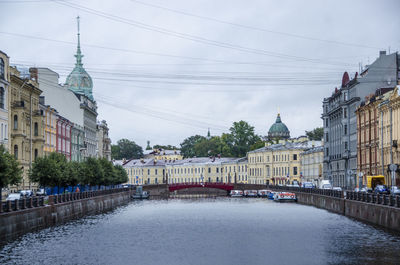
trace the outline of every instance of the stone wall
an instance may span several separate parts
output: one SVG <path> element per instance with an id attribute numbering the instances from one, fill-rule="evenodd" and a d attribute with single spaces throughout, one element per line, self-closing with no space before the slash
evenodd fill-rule
<path id="1" fill-rule="evenodd" d="M 33 208 L 13 212 L 1 213 L 0 216 L 0 244 L 15 239 L 23 234 L 52 226 L 61 224 L 88 215 L 95 214 L 111 210 L 130 201 L 130 192 L 128 191 L 92 197 L 74 201 L 70 201 L 56 204 L 47 205 L 43 207 Z"/>

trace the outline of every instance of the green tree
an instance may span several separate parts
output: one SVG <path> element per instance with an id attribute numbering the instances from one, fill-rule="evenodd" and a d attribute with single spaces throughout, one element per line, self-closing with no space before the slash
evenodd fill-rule
<path id="1" fill-rule="evenodd" d="M 197 143 L 207 139 L 203 136 L 197 135 L 186 138 L 180 145 L 181 147 L 181 155 L 185 157 L 185 158 L 197 156 L 196 155 L 194 148 Z"/>
<path id="2" fill-rule="evenodd" d="M 323 127 L 318 127 L 310 131 L 306 131 L 306 135 L 310 140 L 321 141 L 323 139 L 324 131 Z"/>
<path id="3" fill-rule="evenodd" d="M 98 161 L 102 169 L 103 173 L 103 177 L 100 184 L 106 186 L 113 185 L 117 182 L 115 181 L 117 177 L 116 174 L 113 164 L 105 158 L 99 158 Z"/>
<path id="4" fill-rule="evenodd" d="M 45 187 L 48 186 L 53 187 L 58 186 L 56 187 L 66 186 L 68 181 L 68 174 L 65 174 L 67 166 L 67 162 L 65 156 L 61 154 L 57 153 L 51 153 L 49 156 L 37 158 L 33 164 L 32 163 L 32 168 L 30 174 L 30 178 L 32 182 L 37 182 L 41 186 Z"/>
<path id="5" fill-rule="evenodd" d="M 153 148 L 156 149 L 172 150 L 178 150 L 180 149 L 176 147 L 171 145 L 154 145 Z"/>
<path id="6" fill-rule="evenodd" d="M 260 140 L 255 143 L 256 144 L 251 145 L 249 151 L 255 150 L 261 148 L 265 146 L 265 141 L 263 141 L 260 137 Z"/>
<path id="7" fill-rule="evenodd" d="M 96 186 L 101 185 L 104 181 L 104 172 L 102 167 L 98 159 L 89 156 L 83 164 L 84 170 L 83 169 L 84 174 L 83 178 L 83 182 L 88 185 L 92 186 Z"/>
<path id="8" fill-rule="evenodd" d="M 114 184 L 120 184 L 128 182 L 128 176 L 126 171 L 121 165 L 117 165 L 113 167 L 116 173 L 116 180 Z"/>
<path id="9" fill-rule="evenodd" d="M 122 139 L 117 142 L 117 145 L 112 145 L 111 150 L 112 154 L 112 158 L 117 160 L 125 158 L 128 159 L 135 158 L 139 158 L 143 157 L 143 151 L 142 147 L 138 145 L 133 141 L 131 141 L 127 139 Z"/>
<path id="10" fill-rule="evenodd" d="M 18 162 L 15 158 L 15 157 L 8 153 L 3 145 L 0 145 L 0 202 L 2 201 L 1 194 L 1 192 L 2 188 L 6 187 L 9 185 L 16 185 L 21 182 L 22 178 L 22 170 Z"/>
<path id="11" fill-rule="evenodd" d="M 248 151 L 249 151 L 251 146 L 260 141 L 262 141 L 260 137 L 254 133 L 254 127 L 250 125 L 244 121 L 240 121 L 238 122 L 234 122 L 230 130 L 231 138 L 232 136 L 231 143 L 231 152 L 233 156 L 237 157 L 241 157 L 245 156 Z"/>
<path id="12" fill-rule="evenodd" d="M 222 137 L 218 136 L 214 136 L 209 139 L 204 139 L 198 142 L 194 145 L 194 149 L 195 155 L 200 157 L 209 156 L 216 156 L 220 155 L 225 156 L 230 156 L 230 152 L 229 148 L 226 143 L 222 140 Z"/>

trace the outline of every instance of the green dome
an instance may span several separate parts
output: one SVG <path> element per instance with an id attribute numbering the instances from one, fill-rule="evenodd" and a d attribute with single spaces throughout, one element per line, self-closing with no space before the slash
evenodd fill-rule
<path id="1" fill-rule="evenodd" d="M 268 137 L 271 139 L 277 138 L 286 139 L 290 138 L 290 133 L 286 125 L 281 121 L 280 114 L 278 114 L 277 117 L 276 121 L 270 128 L 268 132 Z"/>
<path id="2" fill-rule="evenodd" d="M 66 80 L 65 86 L 70 90 L 77 94 L 84 95 L 88 97 L 89 99 L 94 100 L 92 95 L 93 83 L 91 78 L 83 67 L 82 60 L 83 54 L 81 53 L 80 44 L 79 21 L 79 16 L 78 18 L 78 41 L 77 52 L 75 56 L 76 58 L 76 63 L 74 68 L 68 76 Z"/>

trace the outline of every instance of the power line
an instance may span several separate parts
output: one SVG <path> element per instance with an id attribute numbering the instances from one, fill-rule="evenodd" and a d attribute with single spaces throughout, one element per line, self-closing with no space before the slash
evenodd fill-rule
<path id="1" fill-rule="evenodd" d="M 326 42 L 327 43 L 347 46 L 351 46 L 364 48 L 371 49 L 381 49 L 381 47 L 377 47 L 360 44 L 350 43 L 337 41 L 333 40 L 323 39 L 312 37 L 296 34 L 284 32 L 261 28 L 252 26 L 235 23 L 214 18 L 195 14 L 180 10 L 178 10 L 158 5 L 147 3 L 141 1 L 135 0 L 129 0 L 132 2 L 147 6 L 172 12 L 187 16 L 194 17 L 200 19 L 212 21 L 223 24 L 225 24 L 242 28 L 258 31 L 276 34 L 296 38 L 314 41 Z"/>
<path id="2" fill-rule="evenodd" d="M 115 15 L 97 10 L 76 4 L 67 3 L 63 2 L 58 2 L 58 0 L 54 0 L 55 3 L 66 6 L 86 12 L 92 14 L 111 20 L 129 25 L 159 33 L 205 44 L 234 50 L 249 53 L 263 55 L 280 58 L 288 59 L 292 59 L 298 61 L 306 61 L 314 63 L 322 64 L 335 65 L 343 65 L 343 63 L 335 62 L 322 61 L 318 59 L 314 59 L 280 53 L 263 50 L 236 45 L 231 44 L 213 40 L 198 36 L 178 32 L 160 27 L 154 26 L 130 19 L 123 18 Z"/>

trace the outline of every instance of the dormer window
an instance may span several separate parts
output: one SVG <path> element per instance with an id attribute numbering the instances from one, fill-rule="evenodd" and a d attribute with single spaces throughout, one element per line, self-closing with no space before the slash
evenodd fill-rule
<path id="1" fill-rule="evenodd" d="M 5 66 L 4 61 L 1 57 L 0 59 L 0 79 L 5 79 Z"/>

